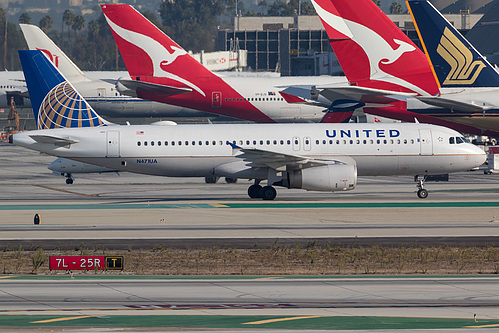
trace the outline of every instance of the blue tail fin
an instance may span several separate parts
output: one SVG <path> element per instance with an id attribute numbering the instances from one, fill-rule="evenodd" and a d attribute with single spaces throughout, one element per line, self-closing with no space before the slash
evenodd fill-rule
<path id="1" fill-rule="evenodd" d="M 102 126 L 106 125 L 106 121 L 100 117 L 46 57 L 41 51 L 35 50 L 20 50 L 19 54 L 30 97 L 37 126 L 38 129 L 67 128 L 80 127 L 89 127 Z"/>
<path id="2" fill-rule="evenodd" d="M 499 75 L 483 56 L 434 8 L 432 4 L 427 1 L 415 0 L 406 1 L 408 9 L 411 14 L 425 52 L 432 64 L 441 87 L 499 87 Z"/>

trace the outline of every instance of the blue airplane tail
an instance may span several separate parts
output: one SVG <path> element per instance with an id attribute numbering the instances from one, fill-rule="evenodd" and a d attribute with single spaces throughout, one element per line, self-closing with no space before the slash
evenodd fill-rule
<path id="1" fill-rule="evenodd" d="M 33 109 L 35 119 L 38 129 L 68 128 L 106 126 L 106 121 L 97 114 L 92 108 L 47 58 L 40 50 L 19 50 L 19 54 Z"/>
<path id="2" fill-rule="evenodd" d="M 413 20 L 424 50 L 432 65 L 439 83 L 441 87 L 499 87 L 499 75 L 485 58 L 434 8 L 432 4 L 424 0 L 408 0 L 406 3 Z"/>

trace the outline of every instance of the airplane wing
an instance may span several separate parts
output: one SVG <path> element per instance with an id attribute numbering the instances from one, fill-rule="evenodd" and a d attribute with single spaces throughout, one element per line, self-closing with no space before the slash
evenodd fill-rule
<path id="1" fill-rule="evenodd" d="M 124 86 L 127 89 L 117 89 L 121 92 L 125 94 L 133 97 L 137 97 L 142 92 L 146 92 L 156 94 L 160 94 L 164 96 L 171 96 L 190 92 L 193 90 L 190 88 L 181 88 L 163 85 L 145 82 L 133 80 L 123 80 L 119 79 L 118 83 Z"/>
<path id="2" fill-rule="evenodd" d="M 464 113 L 472 113 L 483 112 L 487 110 L 493 108 L 489 106 L 482 106 L 470 103 L 462 102 L 450 99 L 440 97 L 436 97 L 418 96 L 417 99 L 427 104 L 434 106 L 450 109 L 455 112 Z"/>
<path id="3" fill-rule="evenodd" d="M 54 144 L 54 145 L 63 147 L 66 146 L 70 146 L 71 144 L 78 143 L 78 142 L 79 141 L 68 138 L 59 137 L 47 135 L 30 135 L 30 137 L 34 140 L 39 143 L 46 144 Z"/>
<path id="4" fill-rule="evenodd" d="M 230 143 L 234 151 L 235 156 L 242 159 L 247 162 L 249 162 L 251 167 L 269 167 L 278 171 L 291 170 L 297 170 L 331 164 L 351 164 L 355 165 L 356 163 L 353 159 L 347 156 L 338 156 L 334 159 L 323 160 L 311 158 L 299 155 L 286 154 L 255 148 L 242 148 Z"/>

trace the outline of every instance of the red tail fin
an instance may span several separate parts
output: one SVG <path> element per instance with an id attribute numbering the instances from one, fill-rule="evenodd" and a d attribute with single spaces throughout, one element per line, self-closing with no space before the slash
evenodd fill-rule
<path id="1" fill-rule="evenodd" d="M 414 92 L 420 95 L 435 95 L 439 93 L 438 86 L 427 58 L 393 22 L 370 0 L 347 1 L 343 0 L 311 0 L 329 36 L 331 45 L 350 84 L 364 87 L 403 92 Z"/>
<path id="2" fill-rule="evenodd" d="M 104 14 L 113 34 L 130 76 L 134 79 L 150 82 L 155 82 L 155 78 L 161 78 L 161 84 L 176 86 L 187 86 L 204 95 L 196 83 L 184 78 L 207 77 L 214 75 L 191 56 L 182 48 L 147 19 L 130 5 L 101 5 Z"/>

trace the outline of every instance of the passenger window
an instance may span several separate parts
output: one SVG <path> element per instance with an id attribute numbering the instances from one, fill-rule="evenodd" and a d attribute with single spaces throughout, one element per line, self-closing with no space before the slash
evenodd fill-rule
<path id="1" fill-rule="evenodd" d="M 154 141 L 151 141 L 151 146 L 154 146 Z"/>
<path id="2" fill-rule="evenodd" d="M 199 146 L 202 146 L 202 141 L 200 141 L 198 142 Z"/>
<path id="3" fill-rule="evenodd" d="M 329 140 L 329 144 L 333 144 L 333 140 Z"/>
<path id="4" fill-rule="evenodd" d="M 139 142 L 141 141 L 137 142 L 137 146 L 141 146 L 141 142 Z"/>
<path id="5" fill-rule="evenodd" d="M 327 142 L 326 140 L 323 140 L 323 141 L 324 146 Z"/>
<path id="6" fill-rule="evenodd" d="M 161 146 L 161 141 L 158 141 L 157 145 L 158 143 L 158 146 Z"/>
<path id="7" fill-rule="evenodd" d="M 283 145 L 284 145 L 284 141 L 282 140 L 280 140 L 280 144 Z"/>
<path id="8" fill-rule="evenodd" d="M 175 146 L 175 141 L 172 141 L 172 146 Z"/>
<path id="9" fill-rule="evenodd" d="M 277 140 L 274 140 L 273 143 L 275 145 L 277 145 Z"/>
<path id="10" fill-rule="evenodd" d="M 216 141 L 214 139 L 212 142 L 212 145 L 216 145 Z"/>
<path id="11" fill-rule="evenodd" d="M 287 140 L 287 145 L 290 145 L 291 143 L 291 141 L 289 140 Z"/>
<path id="12" fill-rule="evenodd" d="M 147 146 L 148 144 L 146 140 L 144 143 L 144 146 Z"/>
<path id="13" fill-rule="evenodd" d="M 266 141 L 267 145 L 270 145 L 270 140 L 268 140 Z"/>
<path id="14" fill-rule="evenodd" d="M 408 143 L 406 138 L 405 140 L 404 138 L 404 144 L 407 144 Z"/>
<path id="15" fill-rule="evenodd" d="M 182 142 L 180 141 L 178 141 L 178 145 L 181 146 L 182 144 Z"/>
<path id="16" fill-rule="evenodd" d="M 166 146 L 168 146 L 168 141 L 165 141 L 164 144 Z"/>
<path id="17" fill-rule="evenodd" d="M 263 140 L 260 140 L 260 145 L 263 145 L 264 144 Z"/>
<path id="18" fill-rule="evenodd" d="M 320 141 L 318 140 L 316 140 L 316 145 L 319 145 Z"/>
<path id="19" fill-rule="evenodd" d="M 257 143 L 257 141 L 255 140 L 253 140 L 253 145 L 256 145 Z"/>

